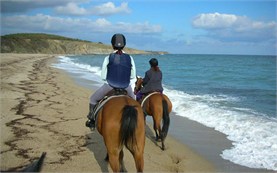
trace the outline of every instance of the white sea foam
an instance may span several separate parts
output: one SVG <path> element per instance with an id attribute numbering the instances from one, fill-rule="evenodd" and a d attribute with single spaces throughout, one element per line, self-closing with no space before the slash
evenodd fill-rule
<path id="1" fill-rule="evenodd" d="M 57 68 L 65 70 L 71 73 L 77 74 L 81 76 L 81 78 L 83 78 L 89 80 L 93 80 L 93 81 L 98 83 L 97 86 L 98 86 L 104 82 L 100 79 L 101 72 L 101 68 L 99 67 L 95 67 L 85 64 L 76 63 L 71 60 L 71 58 L 64 56 L 59 56 L 59 63 L 54 64 L 53 66 Z"/>
<path id="2" fill-rule="evenodd" d="M 249 109 L 240 109 L 228 110 L 225 106 L 220 107 L 217 105 L 218 101 L 235 101 L 239 98 L 229 98 L 224 96 L 194 95 L 187 94 L 181 91 L 171 90 L 165 89 L 165 92 L 169 97 L 174 105 L 173 110 L 177 115 L 185 117 L 198 122 L 226 134 L 231 141 L 233 141 L 233 148 L 225 150 L 221 153 L 222 158 L 226 159 L 238 164 L 253 168 L 264 168 L 272 170 L 277 170 L 277 120 L 273 118 L 269 118 L 261 116 L 255 116 L 257 113 Z M 213 102 L 216 105 L 211 106 Z"/>
<path id="3" fill-rule="evenodd" d="M 264 168 L 272 170 L 277 170 L 277 120 L 274 118 L 270 118 L 262 116 L 257 112 L 252 111 L 254 110 L 243 108 L 237 108 L 235 107 L 231 109 L 226 104 L 238 101 L 242 98 L 231 97 L 224 95 L 196 95 L 188 94 L 182 91 L 172 90 L 169 86 L 165 86 L 165 92 L 171 100 L 173 104 L 173 110 L 177 115 L 189 118 L 190 119 L 212 128 L 225 134 L 233 143 L 233 147 L 222 152 L 221 157 L 238 164 L 253 168 Z M 70 58 L 64 57 L 60 57 L 60 63 L 53 66 L 69 71 L 72 73 L 82 74 L 81 76 L 87 79 L 96 81 L 102 83 L 100 79 L 100 67 L 93 67 L 88 65 L 71 62 Z M 134 88 L 134 80 L 131 81 Z M 256 116 L 258 113 L 260 116 Z"/>

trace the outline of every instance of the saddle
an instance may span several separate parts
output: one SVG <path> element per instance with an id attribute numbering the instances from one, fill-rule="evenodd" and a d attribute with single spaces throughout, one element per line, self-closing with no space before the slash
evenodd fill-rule
<path id="1" fill-rule="evenodd" d="M 127 91 L 124 89 L 119 88 L 115 88 L 113 89 L 106 94 L 104 98 L 107 97 L 115 95 L 127 95 Z"/>
<path id="2" fill-rule="evenodd" d="M 151 97 L 149 96 L 154 94 L 152 93 L 158 94 L 158 93 L 162 94 L 162 91 L 158 90 L 154 90 L 146 93 L 143 93 L 141 99 L 140 100 L 136 100 L 140 103 L 145 102 L 143 101 L 147 99 L 145 98 Z"/>
<path id="3" fill-rule="evenodd" d="M 127 91 L 124 89 L 115 88 L 113 89 L 107 93 L 105 95 L 101 100 L 99 100 L 93 109 L 95 120 L 96 120 L 97 116 L 97 115 L 99 111 L 104 105 L 106 102 L 113 98 L 121 96 L 127 95 Z"/>
<path id="4" fill-rule="evenodd" d="M 141 107 L 143 107 L 144 102 L 151 96 L 155 94 L 160 94 L 163 92 L 157 91 L 151 91 L 153 92 L 149 92 L 143 95 L 141 100 L 139 102 L 141 103 Z"/>

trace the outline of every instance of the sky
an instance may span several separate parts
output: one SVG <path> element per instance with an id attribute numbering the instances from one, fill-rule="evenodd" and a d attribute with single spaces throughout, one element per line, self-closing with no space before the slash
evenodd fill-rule
<path id="1" fill-rule="evenodd" d="M 116 33 L 121 33 L 125 35 L 127 42 L 127 47 L 143 50 L 154 51 L 165 51 L 175 54 L 223 54 L 256 55 L 276 55 L 277 42 L 276 0 L 128 0 L 124 1 L 118 0 L 114 1 L 94 0 L 1 0 L 1 35 L 17 33 L 44 33 L 53 34 L 95 42 L 101 42 L 106 44 L 110 44 L 111 36 Z"/>

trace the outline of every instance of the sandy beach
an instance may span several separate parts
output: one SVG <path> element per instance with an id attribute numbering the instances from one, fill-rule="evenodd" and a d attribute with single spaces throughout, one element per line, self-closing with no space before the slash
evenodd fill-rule
<path id="1" fill-rule="evenodd" d="M 106 153 L 106 149 L 101 135 L 96 131 L 91 131 L 84 125 L 88 109 L 88 100 L 92 91 L 76 84 L 65 72 L 51 67 L 51 64 L 56 60 L 54 55 L 31 54 L 1 54 L 1 163 L 1 171 L 19 171 L 34 161 L 38 159 L 42 152 L 47 152 L 41 172 L 111 172 L 109 165 L 104 160 Z M 146 143 L 144 155 L 145 164 L 144 171 L 147 172 L 212 172 L 216 171 L 214 165 L 192 150 L 170 136 L 168 136 L 165 143 L 166 147 L 165 152 L 159 148 L 154 140 L 154 133 L 149 125 L 146 130 Z M 130 172 L 135 172 L 135 166 L 131 155 L 126 149 L 124 159 L 126 169 Z"/>

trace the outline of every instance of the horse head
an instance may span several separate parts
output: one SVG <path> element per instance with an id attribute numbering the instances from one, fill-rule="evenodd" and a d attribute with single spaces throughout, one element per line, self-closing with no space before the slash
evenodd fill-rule
<path id="1" fill-rule="evenodd" d="M 140 76 L 136 76 L 137 81 L 136 79 L 134 91 L 136 93 L 141 90 L 143 82 L 143 80 Z"/>

